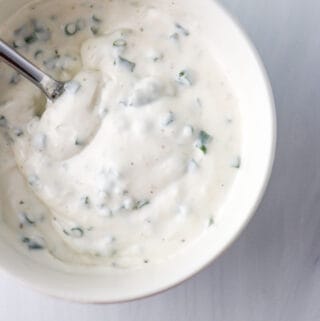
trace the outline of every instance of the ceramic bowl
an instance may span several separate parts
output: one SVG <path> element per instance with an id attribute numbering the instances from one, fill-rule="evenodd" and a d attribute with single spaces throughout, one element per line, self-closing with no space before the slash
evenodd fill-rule
<path id="1" fill-rule="evenodd" d="M 65 299 L 82 302 L 101 302 L 105 303 L 118 302 L 136 299 L 158 293 L 180 283 L 201 270 L 219 256 L 237 237 L 244 228 L 254 213 L 265 191 L 270 175 L 274 157 L 276 134 L 276 123 L 273 97 L 266 72 L 256 51 L 239 26 L 219 4 L 211 0 L 175 0 L 191 10 L 195 17 L 210 28 L 212 41 L 215 47 L 217 60 L 221 65 L 237 95 L 242 117 L 242 134 L 243 138 L 242 165 L 234 184 L 221 211 L 220 221 L 209 232 L 183 252 L 166 262 L 155 266 L 149 265 L 140 269 L 115 271 L 111 273 L 98 273 L 91 270 L 71 273 L 57 270 L 36 262 L 16 251 L 6 243 L 5 236 L 1 232 L 0 239 L 0 268 L 21 280 L 28 285 L 49 295 Z M 0 24 L 23 4 L 26 0 L 0 0 Z"/>

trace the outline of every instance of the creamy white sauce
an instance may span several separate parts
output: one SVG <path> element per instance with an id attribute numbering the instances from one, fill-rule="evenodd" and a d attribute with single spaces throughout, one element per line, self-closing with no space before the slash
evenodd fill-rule
<path id="1" fill-rule="evenodd" d="M 3 222 L 12 230 L 11 243 L 34 256 L 50 257 L 68 264 L 132 267 L 163 261 L 182 250 L 214 226 L 216 216 L 241 165 L 240 118 L 236 100 L 226 78 L 214 59 L 214 46 L 211 42 L 209 31 L 169 1 L 91 1 L 85 0 L 80 3 L 76 1 L 48 1 L 32 3 L 10 18 L 0 31 L 1 35 L 16 46 L 18 50 L 56 78 L 68 81 L 64 95 L 53 103 L 47 102 L 39 91 L 6 66 L 0 64 L 0 210 Z"/>

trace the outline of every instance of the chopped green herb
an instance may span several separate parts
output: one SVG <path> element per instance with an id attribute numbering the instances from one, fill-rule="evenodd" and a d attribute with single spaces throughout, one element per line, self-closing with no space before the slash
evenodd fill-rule
<path id="1" fill-rule="evenodd" d="M 31 44 L 37 41 L 37 36 L 35 32 L 33 32 L 33 33 L 25 37 L 24 38 L 25 43 L 27 44 Z"/>
<path id="2" fill-rule="evenodd" d="M 44 248 L 44 245 L 42 240 L 36 240 L 29 237 L 24 237 L 20 240 L 27 245 L 29 250 L 40 250 Z"/>
<path id="3" fill-rule="evenodd" d="M 25 43 L 18 40 L 14 40 L 12 43 L 12 47 L 15 49 L 24 47 L 25 45 Z"/>
<path id="4" fill-rule="evenodd" d="M 23 237 L 22 240 L 23 243 L 29 243 L 30 242 L 30 238 L 26 237 Z"/>
<path id="5" fill-rule="evenodd" d="M 175 26 L 178 30 L 180 32 L 185 36 L 189 36 L 190 34 L 190 33 L 187 29 L 180 25 L 181 24 L 176 23 Z"/>
<path id="6" fill-rule="evenodd" d="M 198 148 L 205 154 L 207 153 L 207 147 L 204 145 L 202 145 Z"/>
<path id="7" fill-rule="evenodd" d="M 28 246 L 29 250 L 40 250 L 44 248 L 45 247 L 41 244 L 33 240 L 30 240 L 30 243 L 29 241 Z"/>
<path id="8" fill-rule="evenodd" d="M 201 143 L 203 144 L 207 144 L 208 143 L 212 140 L 212 136 L 211 136 L 206 132 L 202 130 L 201 130 L 199 134 L 199 138 Z"/>
<path id="9" fill-rule="evenodd" d="M 89 196 L 84 196 L 86 197 L 82 197 L 81 200 L 84 205 L 88 208 L 90 207 L 90 202 L 91 204 Z"/>
<path id="10" fill-rule="evenodd" d="M 173 113 L 174 112 L 170 111 L 168 113 L 163 116 L 165 117 L 163 117 L 161 122 L 162 126 L 167 126 L 174 122 L 175 118 Z"/>
<path id="11" fill-rule="evenodd" d="M 127 46 L 127 44 L 126 40 L 122 39 L 118 39 L 114 41 L 113 44 L 114 47 L 123 47 Z"/>
<path id="12" fill-rule="evenodd" d="M 92 33 L 92 34 L 97 35 L 99 32 L 99 28 L 96 26 L 91 26 L 90 29 Z"/>
<path id="13" fill-rule="evenodd" d="M 238 169 L 241 167 L 241 158 L 240 156 L 236 156 L 236 158 L 235 156 L 231 162 L 231 167 Z"/>
<path id="14" fill-rule="evenodd" d="M 36 52 L 34 54 L 34 58 L 37 59 L 43 55 L 43 50 L 39 49 L 40 50 L 36 50 Z"/>
<path id="15" fill-rule="evenodd" d="M 136 66 L 136 64 L 135 63 L 128 60 L 120 56 L 119 56 L 118 60 L 120 65 L 124 66 L 127 69 L 132 72 L 133 72 Z"/>
<path id="16" fill-rule="evenodd" d="M 135 210 L 141 209 L 143 207 L 151 203 L 150 202 L 149 200 L 139 200 L 138 202 L 137 200 L 133 208 Z"/>
<path id="17" fill-rule="evenodd" d="M 207 145 L 211 142 L 213 138 L 206 132 L 202 130 L 199 133 L 198 140 L 196 144 L 196 148 L 197 146 L 205 155 L 207 152 Z"/>
<path id="18" fill-rule="evenodd" d="M 96 22 L 97 23 L 101 23 L 102 21 L 103 20 L 99 18 L 95 15 L 92 15 L 92 21 Z"/>
<path id="19" fill-rule="evenodd" d="M 175 41 L 178 41 L 180 37 L 179 38 L 179 34 L 175 32 L 176 33 L 171 34 L 169 38 Z"/>
<path id="20" fill-rule="evenodd" d="M 155 54 L 152 58 L 153 62 L 157 62 L 163 59 L 164 57 L 165 56 L 161 53 L 157 53 L 159 54 Z"/>
<path id="21" fill-rule="evenodd" d="M 22 224 L 26 224 L 33 225 L 36 223 L 36 220 L 29 217 L 29 215 L 25 212 L 21 212 L 18 214 L 19 220 L 20 220 Z"/>
<path id="22" fill-rule="evenodd" d="M 83 143 L 80 139 L 76 138 L 75 141 L 75 145 L 78 146 L 82 146 L 83 144 Z"/>
<path id="23" fill-rule="evenodd" d="M 7 120 L 5 116 L 1 115 L 0 116 L 0 127 L 6 127 L 7 125 Z"/>
<path id="24" fill-rule="evenodd" d="M 28 181 L 29 185 L 34 186 L 36 186 L 39 182 L 39 177 L 36 175 L 31 175 L 28 177 Z"/>
<path id="25" fill-rule="evenodd" d="M 213 225 L 214 225 L 214 219 L 215 218 L 211 217 L 209 219 L 208 225 L 209 227 Z"/>
<path id="26" fill-rule="evenodd" d="M 196 99 L 196 103 L 197 107 L 202 107 L 202 105 L 203 105 L 201 100 L 198 96 Z"/>
<path id="27" fill-rule="evenodd" d="M 191 75 L 189 71 L 187 70 L 183 70 L 181 71 L 180 71 L 177 77 L 177 82 L 182 85 L 187 86 L 191 86 L 193 83 Z"/>

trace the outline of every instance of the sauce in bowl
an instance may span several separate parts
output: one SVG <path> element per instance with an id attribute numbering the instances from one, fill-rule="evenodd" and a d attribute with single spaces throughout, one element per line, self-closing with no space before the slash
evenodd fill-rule
<path id="1" fill-rule="evenodd" d="M 50 74 L 61 80 L 68 80 L 65 93 L 54 103 L 46 103 L 40 91 L 3 64 L 0 68 L 0 202 L 2 219 L 12 232 L 11 243 L 29 255 L 45 259 L 49 256 L 67 264 L 132 268 L 165 260 L 186 248 L 214 226 L 216 217 L 227 198 L 228 192 L 241 166 L 241 121 L 236 98 L 226 76 L 215 59 L 214 47 L 206 30 L 188 14 L 168 2 L 140 1 L 56 1 L 32 2 L 12 16 L 0 30 L 1 36 Z"/>

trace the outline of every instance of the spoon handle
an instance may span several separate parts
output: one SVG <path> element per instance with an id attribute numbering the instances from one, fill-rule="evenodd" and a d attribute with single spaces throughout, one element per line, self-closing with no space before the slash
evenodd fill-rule
<path id="1" fill-rule="evenodd" d="M 24 76 L 32 82 L 42 90 L 50 100 L 54 100 L 61 95 L 64 89 L 64 84 L 61 82 L 55 80 L 50 77 L 13 49 L 5 42 L 0 39 L 0 59 L 2 60 Z"/>

